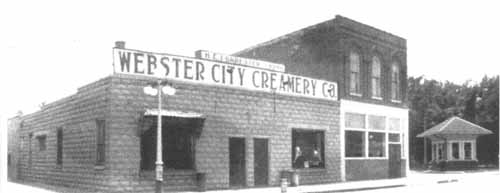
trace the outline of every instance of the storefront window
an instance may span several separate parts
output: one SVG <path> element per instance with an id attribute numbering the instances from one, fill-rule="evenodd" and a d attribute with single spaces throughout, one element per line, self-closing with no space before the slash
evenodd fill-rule
<path id="1" fill-rule="evenodd" d="M 314 131 L 308 130 L 294 129 L 292 132 L 292 162 L 293 168 L 324 168 L 324 131 Z"/>
<path id="2" fill-rule="evenodd" d="M 401 118 L 388 117 L 379 115 L 367 115 L 358 113 L 346 112 L 345 115 L 345 129 L 344 133 L 345 155 L 346 158 L 387 158 L 387 153 L 388 149 L 387 143 L 396 144 L 401 144 L 401 157 L 405 159 L 405 153 L 404 134 L 401 128 Z"/>
<path id="3" fill-rule="evenodd" d="M 364 151 L 365 149 L 365 132 L 359 131 L 345 131 L 345 157 L 364 157 L 365 155 Z"/>
<path id="4" fill-rule="evenodd" d="M 371 132 L 369 132 L 369 157 L 384 157 L 385 155 L 385 133 Z"/>
<path id="5" fill-rule="evenodd" d="M 194 169 L 195 155 L 194 157 L 195 149 L 195 139 L 193 135 L 188 121 L 182 120 L 182 118 L 170 117 L 163 117 L 164 122 L 162 133 L 162 149 L 164 168 L 175 169 Z M 141 170 L 152 170 L 155 168 L 156 154 L 156 124 L 152 124 L 150 128 L 142 133 L 141 138 Z"/>
<path id="6" fill-rule="evenodd" d="M 369 127 L 367 128 L 371 129 L 380 130 L 384 130 L 385 128 L 385 117 L 381 116 L 376 116 L 371 115 L 367 117 L 369 118 L 368 119 Z"/>
<path id="7" fill-rule="evenodd" d="M 361 114 L 353 113 L 346 113 L 345 116 L 345 126 L 348 128 L 365 128 L 365 115 Z"/>
<path id="8" fill-rule="evenodd" d="M 400 142 L 400 134 L 390 133 L 389 136 L 389 142 Z"/>
<path id="9" fill-rule="evenodd" d="M 401 128 L 400 123 L 400 119 L 398 118 L 389 118 L 388 121 L 389 127 L 388 127 L 390 131 L 400 131 Z"/>
<path id="10" fill-rule="evenodd" d="M 464 145 L 464 158 L 468 160 L 472 159 L 472 144 L 469 142 L 465 142 Z"/>
<path id="11" fill-rule="evenodd" d="M 459 150 L 459 143 L 455 143 L 457 142 L 453 143 L 452 144 L 452 155 L 453 159 L 459 159 L 459 153 L 460 155 Z"/>

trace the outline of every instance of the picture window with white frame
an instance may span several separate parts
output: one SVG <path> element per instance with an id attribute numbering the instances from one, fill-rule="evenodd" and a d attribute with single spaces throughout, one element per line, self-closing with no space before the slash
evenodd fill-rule
<path id="1" fill-rule="evenodd" d="M 344 133 L 344 142 L 345 156 L 347 159 L 352 158 L 387 158 L 388 144 L 401 144 L 402 146 L 403 140 L 401 139 L 403 135 L 401 127 L 400 118 L 389 117 L 378 115 L 373 115 L 349 112 L 344 113 L 345 126 Z M 401 147 L 401 151 L 402 159 L 404 156 L 404 147 Z"/>

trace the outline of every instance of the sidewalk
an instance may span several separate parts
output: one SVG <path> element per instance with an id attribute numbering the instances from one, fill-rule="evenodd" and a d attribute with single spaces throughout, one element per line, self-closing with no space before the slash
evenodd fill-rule
<path id="1" fill-rule="evenodd" d="M 5 193 L 15 193 L 19 192 L 19 193 L 23 192 L 28 193 L 53 193 L 53 191 L 48 190 L 40 188 L 41 187 L 36 187 L 28 185 L 21 184 L 13 182 L 5 181 L 6 182 L 2 182 L 2 188 L 1 186 L 0 192 Z"/>
<path id="2" fill-rule="evenodd" d="M 309 185 L 303 185 L 296 187 L 288 187 L 286 193 L 307 193 L 340 192 L 358 191 L 375 189 L 401 187 L 404 186 L 420 186 L 434 184 L 459 182 L 468 181 L 483 177 L 493 177 L 500 178 L 500 174 L 498 170 L 490 171 L 470 172 L 463 172 L 459 171 L 455 172 L 444 172 L 422 171 L 409 171 L 409 178 L 397 179 L 387 179 L 349 182 L 344 182 L 327 184 Z M 84 191 L 61 187 L 54 187 L 49 185 L 39 184 L 31 184 L 25 185 L 12 182 L 3 183 L 0 192 L 13 193 L 21 192 L 38 193 L 66 192 L 77 193 L 83 193 Z M 263 193 L 281 193 L 281 187 L 266 187 L 264 188 L 254 188 L 206 191 L 206 193 L 213 193 L 217 192 L 226 193 L 252 193 L 256 192 Z"/>
<path id="3" fill-rule="evenodd" d="M 364 181 L 344 182 L 328 184 L 308 185 L 302 185 L 298 187 L 287 187 L 287 193 L 304 193 L 333 192 L 345 192 L 366 190 L 386 188 L 392 188 L 406 186 L 419 186 L 432 184 L 451 183 L 471 179 L 479 175 L 490 175 L 499 177 L 500 174 L 497 169 L 496 171 L 487 171 L 474 173 L 460 172 L 462 171 L 452 172 L 436 172 L 426 171 L 422 172 L 418 171 L 410 171 L 408 178 L 396 179 L 390 179 L 372 180 Z M 267 187 L 265 188 L 254 188 L 230 190 L 224 190 L 206 191 L 206 193 L 213 193 L 217 192 L 226 193 L 251 193 L 255 192 L 264 193 L 277 193 L 281 192 L 281 187 Z"/>

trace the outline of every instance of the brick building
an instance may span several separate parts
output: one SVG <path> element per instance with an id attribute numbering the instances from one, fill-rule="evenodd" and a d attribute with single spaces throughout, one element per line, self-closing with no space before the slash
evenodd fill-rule
<path id="1" fill-rule="evenodd" d="M 349 180 L 374 179 L 390 177 L 404 176 L 407 169 L 409 169 L 408 159 L 408 110 L 406 102 L 407 75 L 406 54 L 406 40 L 402 38 L 372 27 L 337 15 L 334 19 L 311 26 L 257 45 L 241 51 L 234 55 L 238 56 L 259 59 L 284 64 L 288 72 L 338 83 L 341 112 L 340 135 L 342 175 L 342 179 Z M 383 154 L 374 155 L 381 150 Z"/>
<path id="2" fill-rule="evenodd" d="M 125 49 L 120 43 L 114 49 L 114 74 L 79 88 L 77 93 L 45 106 L 39 111 L 22 117 L 18 130 L 19 153 L 18 176 L 20 180 L 39 182 L 101 192 L 152 192 L 154 188 L 154 165 L 156 145 L 157 98 L 144 94 L 143 88 L 160 76 L 167 79 L 177 90 L 176 95 L 166 96 L 162 102 L 164 182 L 164 188 L 173 191 L 196 189 L 201 186 L 207 189 L 224 189 L 234 187 L 279 186 L 281 170 L 294 170 L 300 178 L 300 184 L 313 184 L 404 176 L 408 165 L 406 148 L 407 110 L 405 105 L 406 55 L 405 40 L 374 28 L 337 16 L 335 19 L 295 32 L 238 53 L 233 56 L 225 56 L 207 52 L 198 52 L 195 58 Z"/>

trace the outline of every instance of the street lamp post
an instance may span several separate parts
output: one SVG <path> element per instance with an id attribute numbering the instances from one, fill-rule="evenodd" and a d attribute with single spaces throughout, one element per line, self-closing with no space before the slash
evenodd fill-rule
<path id="1" fill-rule="evenodd" d="M 158 103 L 157 126 L 157 138 L 156 159 L 155 166 L 156 164 L 155 172 L 156 176 L 155 181 L 155 193 L 162 193 L 163 170 L 162 141 L 162 118 L 161 113 L 162 101 L 161 96 L 162 98 L 162 92 L 167 95 L 175 95 L 175 88 L 171 87 L 167 81 L 165 80 L 158 79 L 157 82 L 150 83 L 147 87 L 144 87 L 144 91 L 146 94 L 154 96 L 157 95 Z"/>

